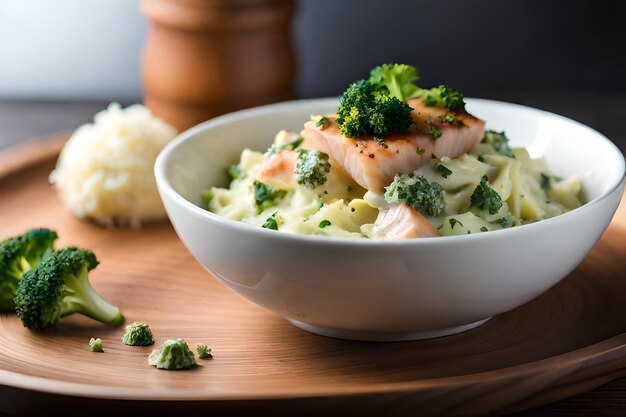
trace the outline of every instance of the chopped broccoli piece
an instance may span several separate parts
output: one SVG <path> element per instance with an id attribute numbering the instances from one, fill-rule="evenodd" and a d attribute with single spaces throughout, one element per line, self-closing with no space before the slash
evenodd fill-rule
<path id="1" fill-rule="evenodd" d="M 480 209 L 486 210 L 491 214 L 497 213 L 503 204 L 501 197 L 495 190 L 488 186 L 488 178 L 483 177 L 475 189 L 470 199 L 471 205 Z"/>
<path id="2" fill-rule="evenodd" d="M 389 148 L 388 147 L 388 144 L 385 142 L 383 138 L 379 137 L 374 137 L 374 141 L 379 144 L 379 145 L 385 149 Z"/>
<path id="3" fill-rule="evenodd" d="M 13 312 L 15 309 L 14 299 L 19 283 L 25 272 L 36 267 L 46 251 L 53 248 L 54 241 L 58 238 L 57 233 L 49 229 L 42 228 L 29 230 L 22 235 L 6 239 L 0 242 L 0 312 Z"/>
<path id="4" fill-rule="evenodd" d="M 455 115 L 452 113 L 446 113 L 446 114 L 439 116 L 438 117 L 439 122 L 442 124 L 451 124 L 453 123 L 455 119 Z"/>
<path id="5" fill-rule="evenodd" d="M 245 173 L 242 170 L 240 165 L 238 164 L 232 164 L 228 169 L 228 173 L 231 179 L 232 180 L 241 179 L 245 177 Z"/>
<path id="6" fill-rule="evenodd" d="M 204 344 L 196 344 L 196 349 L 198 353 L 198 357 L 201 359 L 212 359 L 213 357 L 212 353 L 210 352 L 213 350 L 206 345 Z"/>
<path id="7" fill-rule="evenodd" d="M 509 157 L 514 158 L 514 154 L 508 144 L 509 140 L 504 131 L 500 132 L 495 131 L 491 130 L 487 130 L 481 142 L 489 144 L 493 147 L 496 152 L 502 155 Z"/>
<path id="8" fill-rule="evenodd" d="M 458 224 L 462 227 L 464 227 L 462 223 L 463 222 L 461 222 L 454 218 L 450 218 L 449 221 L 449 222 L 451 229 L 454 229 L 455 225 Z"/>
<path id="9" fill-rule="evenodd" d="M 331 222 L 329 220 L 325 219 L 319 223 L 318 227 L 322 229 L 331 225 Z"/>
<path id="10" fill-rule="evenodd" d="M 91 352 L 104 352 L 102 340 L 99 338 L 91 338 L 89 342 L 89 348 Z"/>
<path id="11" fill-rule="evenodd" d="M 279 145 L 271 145 L 271 146 L 268 150 L 268 155 L 270 156 L 282 152 L 280 151 L 289 150 L 294 150 L 298 148 L 303 142 L 304 141 L 304 137 L 303 136 L 299 136 L 291 142 L 285 144 Z"/>
<path id="12" fill-rule="evenodd" d="M 395 176 L 393 182 L 387 187 L 384 196 L 387 202 L 393 204 L 405 204 L 430 216 L 438 216 L 442 212 L 444 207 L 443 190 L 440 184 L 436 182 L 431 183 L 421 174 L 404 174 Z"/>
<path id="13" fill-rule="evenodd" d="M 351 138 L 363 135 L 371 135 L 375 137 L 381 137 L 389 133 L 398 132 L 407 132 L 413 121 L 411 114 L 411 109 L 405 102 L 390 94 L 386 88 L 378 88 L 365 80 L 360 80 L 351 84 L 343 94 L 337 112 L 337 123 L 340 127 L 340 132 L 345 136 Z"/>
<path id="14" fill-rule="evenodd" d="M 326 116 L 318 115 L 314 115 L 310 117 L 313 122 L 314 122 L 316 127 L 323 129 L 328 126 L 330 125 L 330 121 Z"/>
<path id="15" fill-rule="evenodd" d="M 201 193 L 202 198 L 205 204 L 206 205 L 208 205 L 210 203 L 214 196 L 212 191 L 210 190 L 202 190 Z"/>
<path id="16" fill-rule="evenodd" d="M 484 226 L 483 225 L 480 229 L 481 232 L 487 232 L 488 230 L 488 228 Z"/>
<path id="17" fill-rule="evenodd" d="M 70 247 L 57 251 L 48 250 L 37 267 L 26 272 L 19 284 L 15 299 L 17 315 L 26 327 L 34 329 L 44 328 L 56 324 L 61 317 L 74 313 L 80 313 L 106 324 L 116 326 L 122 324 L 125 319 L 118 308 L 110 304 L 97 294 L 90 284 L 88 277 L 88 272 L 96 267 L 99 263 L 92 251 Z"/>
<path id="18" fill-rule="evenodd" d="M 148 324 L 141 322 L 134 322 L 126 327 L 126 331 L 121 340 L 125 344 L 131 346 L 145 346 L 152 345 L 154 341 L 152 332 Z"/>
<path id="19" fill-rule="evenodd" d="M 162 344 L 159 349 L 155 350 L 149 355 L 148 364 L 154 366 L 158 369 L 171 370 L 179 370 L 191 368 L 196 362 L 195 356 L 187 344 L 183 339 L 169 339 Z"/>
<path id="20" fill-rule="evenodd" d="M 460 92 L 446 85 L 442 85 L 429 89 L 423 89 L 418 92 L 416 96 L 422 98 L 424 102 L 427 106 L 435 106 L 444 108 L 448 110 L 459 111 L 465 111 L 465 104 L 463 96 Z"/>
<path id="21" fill-rule="evenodd" d="M 278 223 L 276 219 L 277 212 L 274 212 L 271 216 L 267 218 L 265 222 L 262 226 L 264 228 L 272 230 L 278 230 Z"/>
<path id="22" fill-rule="evenodd" d="M 551 190 L 552 186 L 551 184 L 552 180 L 551 176 L 548 175 L 542 172 L 541 174 L 540 172 L 540 182 L 541 188 L 546 191 L 547 191 Z"/>
<path id="23" fill-rule="evenodd" d="M 395 97 L 401 101 L 405 101 L 410 98 L 416 97 L 419 89 L 413 82 L 419 78 L 416 67 L 404 64 L 384 64 L 371 70 L 368 82 L 378 88 L 384 87 Z"/>
<path id="24" fill-rule="evenodd" d="M 442 177 L 447 178 L 454 172 L 452 171 L 443 165 L 441 164 L 439 164 L 436 169 L 437 171 Z"/>
<path id="25" fill-rule="evenodd" d="M 310 188 L 314 188 L 325 183 L 327 179 L 326 175 L 330 170 L 331 167 L 328 155 L 317 150 L 299 149 L 296 162 L 295 175 L 298 184 L 304 185 Z"/>
<path id="26" fill-rule="evenodd" d="M 274 187 L 266 184 L 259 181 L 253 181 L 253 189 L 255 204 L 258 213 L 262 212 L 266 208 L 275 205 L 276 201 L 285 196 L 286 192 L 285 190 L 281 190 Z"/>
<path id="27" fill-rule="evenodd" d="M 501 226 L 499 227 L 505 228 L 509 227 L 510 223 L 510 221 L 507 217 L 503 217 L 491 223 L 496 223 Z"/>

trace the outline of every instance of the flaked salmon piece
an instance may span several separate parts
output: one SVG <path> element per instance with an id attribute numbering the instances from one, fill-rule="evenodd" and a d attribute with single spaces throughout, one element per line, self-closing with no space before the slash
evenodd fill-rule
<path id="1" fill-rule="evenodd" d="M 408 205 L 402 204 L 392 204 L 379 209 L 379 213 L 374 225 L 376 235 L 381 238 L 386 239 L 404 239 L 426 237 L 437 237 L 441 235 L 430 221 L 420 213 Z"/>
<path id="2" fill-rule="evenodd" d="M 295 188 L 297 184 L 295 177 L 295 171 L 297 155 L 297 151 L 284 150 L 269 157 L 267 161 L 263 165 L 260 172 L 259 177 L 262 182 L 280 189 L 287 190 Z"/>
<path id="3" fill-rule="evenodd" d="M 386 135 L 384 141 L 386 147 L 378 143 L 370 135 L 357 138 L 345 138 L 340 132 L 334 116 L 328 116 L 329 124 L 323 127 L 316 127 L 313 122 L 305 122 L 303 134 L 305 140 L 302 146 L 311 149 L 317 149 L 329 155 L 339 163 L 344 169 L 360 186 L 378 193 L 384 193 L 384 187 L 391 183 L 395 174 L 408 174 L 429 161 L 433 156 L 438 158 L 446 156 L 452 158 L 457 157 L 471 150 L 483 138 L 485 122 L 466 113 L 453 114 L 456 122 L 446 123 L 440 121 L 439 117 L 447 114 L 443 108 L 424 106 L 420 99 L 408 100 L 409 105 L 414 108 L 412 115 L 415 123 L 408 132 Z M 441 132 L 441 136 L 437 139 L 425 132 L 433 126 Z"/>

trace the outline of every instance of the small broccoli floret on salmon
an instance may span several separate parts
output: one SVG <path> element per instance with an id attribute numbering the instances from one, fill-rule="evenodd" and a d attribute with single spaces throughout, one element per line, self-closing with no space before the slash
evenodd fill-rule
<path id="1" fill-rule="evenodd" d="M 340 132 L 348 138 L 352 138 L 364 135 L 369 135 L 377 137 L 382 137 L 387 134 L 397 132 L 407 132 L 413 121 L 411 115 L 411 108 L 403 101 L 391 95 L 387 89 L 375 86 L 366 80 L 360 80 L 351 84 L 342 96 L 337 112 L 337 117 L 336 121 L 340 128 Z"/>
<path id="2" fill-rule="evenodd" d="M 395 176 L 393 182 L 387 187 L 384 196 L 386 201 L 391 204 L 405 204 L 429 216 L 437 216 L 442 213 L 444 207 L 443 190 L 440 184 L 436 182 L 429 182 L 423 175 L 405 174 Z"/>
<path id="3" fill-rule="evenodd" d="M 6 239 L 0 242 L 0 312 L 10 312 L 15 310 L 14 299 L 19 283 L 24 273 L 37 266 L 46 251 L 53 248 L 54 241 L 58 238 L 57 232 L 44 228 L 30 230 L 22 235 Z"/>
<path id="4" fill-rule="evenodd" d="M 331 166 L 330 164 L 328 155 L 317 150 L 299 149 L 297 155 L 295 171 L 295 177 L 299 185 L 300 184 L 312 188 L 322 185 L 327 181 L 327 175 L 330 171 Z"/>
<path id="5" fill-rule="evenodd" d="M 20 282 L 15 299 L 17 315 L 26 327 L 33 329 L 40 329 L 56 324 L 62 317 L 75 313 L 80 313 L 103 323 L 115 326 L 122 324 L 124 319 L 119 309 L 110 304 L 95 292 L 88 279 L 88 273 L 96 267 L 99 263 L 92 251 L 71 247 L 57 251 L 47 251 L 37 268 L 27 271 Z"/>
<path id="6" fill-rule="evenodd" d="M 421 98 L 426 106 L 434 106 L 444 108 L 448 110 L 459 111 L 465 111 L 465 104 L 463 95 L 457 90 L 445 85 L 439 85 L 438 87 L 434 87 L 430 89 L 424 89 L 418 92 L 415 96 L 417 98 Z"/>

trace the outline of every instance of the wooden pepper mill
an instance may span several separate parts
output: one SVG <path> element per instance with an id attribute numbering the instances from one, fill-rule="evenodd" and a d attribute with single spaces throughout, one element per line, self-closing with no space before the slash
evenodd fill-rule
<path id="1" fill-rule="evenodd" d="M 144 61 L 145 103 L 156 115 L 163 118 L 181 131 L 217 115 L 240 109 L 292 98 L 295 67 L 295 60 L 289 37 L 290 22 L 295 7 L 293 0 L 142 0 L 142 11 L 150 19 L 150 30 L 145 51 Z"/>

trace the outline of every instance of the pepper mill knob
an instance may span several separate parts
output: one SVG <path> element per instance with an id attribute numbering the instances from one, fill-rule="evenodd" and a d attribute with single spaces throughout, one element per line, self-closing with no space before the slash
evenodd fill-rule
<path id="1" fill-rule="evenodd" d="M 217 115 L 244 108 L 291 99 L 293 95 L 295 60 L 289 37 L 290 22 L 295 8 L 294 0 L 142 0 L 141 9 L 151 22 L 145 51 L 143 72 L 145 87 L 144 103 L 157 115 L 172 124 L 181 131 Z"/>

